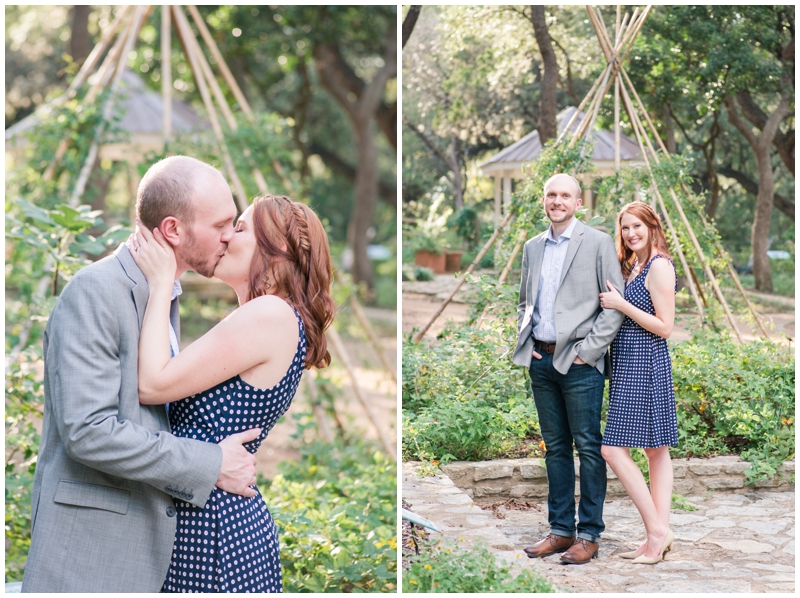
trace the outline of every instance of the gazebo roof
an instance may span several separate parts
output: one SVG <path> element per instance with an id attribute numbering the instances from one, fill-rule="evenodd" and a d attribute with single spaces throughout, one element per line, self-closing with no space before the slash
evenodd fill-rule
<path id="1" fill-rule="evenodd" d="M 160 94 L 147 88 L 142 78 L 132 71 L 124 70 L 120 83 L 120 96 L 114 104 L 114 113 L 123 115 L 117 128 L 130 134 L 130 145 L 143 144 L 150 146 L 155 138 L 161 138 L 163 134 L 163 101 Z M 211 128 L 209 122 L 202 118 L 187 104 L 172 98 L 172 130 L 177 133 L 183 133 Z M 7 143 L 17 136 L 28 131 L 38 123 L 47 105 L 5 130 L 5 138 Z"/>
<path id="2" fill-rule="evenodd" d="M 534 130 L 520 140 L 498 152 L 495 156 L 479 165 L 485 175 L 496 171 L 513 170 L 520 168 L 523 164 L 535 160 L 543 148 L 538 131 Z M 590 161 L 594 163 L 603 162 L 607 163 L 615 161 L 615 148 L 614 131 L 601 131 L 594 130 L 587 135 L 594 145 Z M 641 160 L 641 152 L 636 141 L 627 136 L 620 134 L 620 155 L 622 161 L 632 161 Z M 557 127 L 559 134 L 564 130 L 577 109 L 576 107 L 568 107 L 557 115 Z M 573 132 L 586 115 L 582 111 L 571 128 Z"/>

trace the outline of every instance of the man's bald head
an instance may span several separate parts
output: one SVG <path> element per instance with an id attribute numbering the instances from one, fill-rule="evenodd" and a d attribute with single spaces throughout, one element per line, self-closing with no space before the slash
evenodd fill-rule
<path id="1" fill-rule="evenodd" d="M 546 197 L 548 189 L 553 182 L 561 179 L 565 180 L 569 180 L 574 186 L 575 190 L 575 197 L 580 199 L 581 195 L 581 189 L 580 184 L 577 179 L 568 174 L 564 173 L 560 173 L 555 175 L 554 175 L 547 180 L 544 185 L 544 197 Z"/>
<path id="2" fill-rule="evenodd" d="M 160 161 L 150 167 L 140 183 L 137 194 L 136 210 L 138 219 L 150 230 L 160 226 L 164 219 L 170 216 L 177 218 L 189 227 L 195 218 L 192 200 L 194 189 L 200 188 L 209 177 L 218 177 L 224 181 L 221 173 L 215 168 L 197 159 L 185 156 L 171 156 Z"/>

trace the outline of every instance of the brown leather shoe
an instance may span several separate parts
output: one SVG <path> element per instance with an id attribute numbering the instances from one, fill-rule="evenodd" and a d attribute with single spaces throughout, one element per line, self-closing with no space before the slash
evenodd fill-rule
<path id="1" fill-rule="evenodd" d="M 529 558 L 540 558 L 563 552 L 570 548 L 575 541 L 575 537 L 565 537 L 549 533 L 546 537 L 531 546 L 524 548 L 524 551 Z"/>
<path id="2" fill-rule="evenodd" d="M 573 545 L 561 557 L 561 562 L 567 564 L 585 564 L 598 557 L 599 543 L 595 542 L 591 542 L 582 538 L 577 538 Z"/>

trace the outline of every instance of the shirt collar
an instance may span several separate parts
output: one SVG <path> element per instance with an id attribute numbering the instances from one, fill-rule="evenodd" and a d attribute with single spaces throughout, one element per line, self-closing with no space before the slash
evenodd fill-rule
<path id="1" fill-rule="evenodd" d="M 552 223 L 548 230 L 547 240 L 558 243 L 561 238 L 570 239 L 575 227 L 578 219 L 573 216 L 572 221 L 568 228 L 560 235 L 558 239 L 553 239 L 553 229 Z"/>
<path id="2" fill-rule="evenodd" d="M 182 288 L 179 280 L 175 280 L 172 291 L 171 300 L 175 300 L 178 296 L 182 294 Z"/>

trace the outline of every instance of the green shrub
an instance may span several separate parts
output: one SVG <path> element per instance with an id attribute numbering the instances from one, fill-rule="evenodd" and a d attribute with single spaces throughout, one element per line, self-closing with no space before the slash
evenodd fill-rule
<path id="1" fill-rule="evenodd" d="M 467 326 L 443 332 L 437 341 L 404 342 L 402 397 L 403 403 L 403 454 L 406 459 L 447 462 L 451 460 L 484 460 L 511 455 L 522 439 L 539 435 L 538 418 L 524 369 L 512 364 L 507 349 L 515 337 L 510 316 L 488 322 L 482 330 Z M 777 342 L 755 341 L 742 346 L 732 341 L 726 332 L 699 331 L 691 340 L 671 345 L 679 437 L 678 445 L 670 450 L 673 457 L 707 457 L 734 453 L 753 464 L 746 473 L 749 481 L 774 477 L 783 461 L 794 458 L 794 401 L 795 369 L 793 352 Z M 646 460 L 640 450 L 633 453 L 643 466 Z"/>
<path id="2" fill-rule="evenodd" d="M 427 281 L 434 280 L 435 274 L 433 270 L 427 267 L 421 266 L 416 266 L 414 269 L 415 280 L 420 281 Z"/>
<path id="3" fill-rule="evenodd" d="M 479 460 L 494 458 L 513 448 L 521 439 L 539 432 L 535 409 L 524 369 L 512 364 L 507 346 L 501 339 L 508 331 L 500 322 L 491 322 L 482 330 L 471 327 L 443 331 L 437 343 L 423 342 L 415 343 L 408 337 L 404 343 L 402 396 L 403 404 L 403 453 L 406 458 L 447 462 L 454 459 Z"/>
<path id="4" fill-rule="evenodd" d="M 316 441 L 301 449 L 302 460 L 280 463 L 280 474 L 261 492 L 279 528 L 284 587 L 286 592 L 380 592 L 395 591 L 397 582 L 396 485 L 396 465 L 379 451 L 374 451 L 362 440 L 348 446 L 339 441 L 334 445 Z"/>
<path id="5" fill-rule="evenodd" d="M 521 573 L 515 574 L 508 565 L 499 563 L 493 554 L 484 547 L 479 547 L 474 550 L 466 550 L 449 543 L 438 542 L 425 547 L 424 552 L 417 556 L 410 557 L 408 566 L 403 573 L 403 593 L 423 592 L 460 593 L 552 593 L 556 590 L 548 580 L 528 569 L 524 569 Z"/>
<path id="6" fill-rule="evenodd" d="M 782 461 L 794 458 L 794 419 L 795 365 L 793 352 L 784 345 L 767 341 L 754 341 L 742 346 L 732 341 L 728 334 L 698 331 L 690 342 L 676 343 L 672 348 L 673 376 L 678 414 L 679 445 L 670 452 L 675 456 L 684 457 L 734 453 L 753 463 L 747 472 L 748 480 L 775 476 Z"/>

